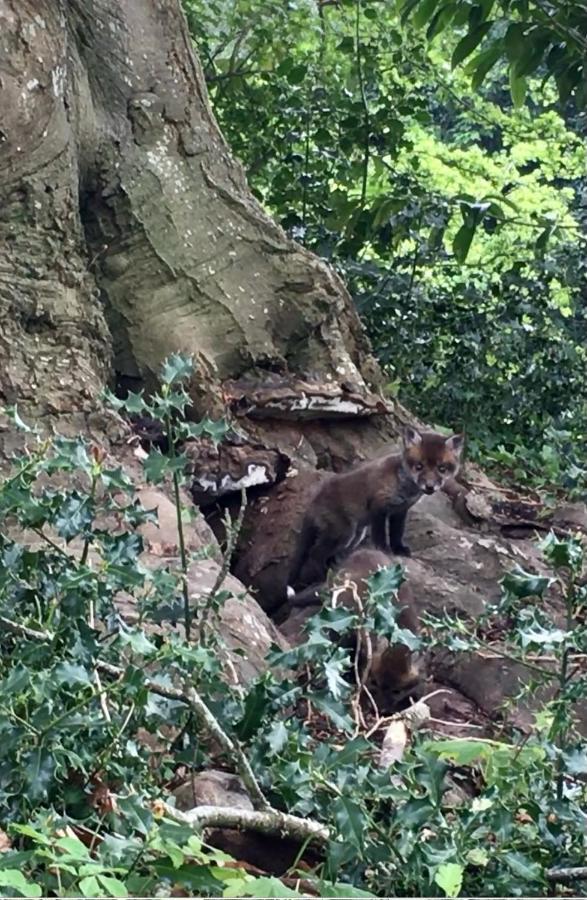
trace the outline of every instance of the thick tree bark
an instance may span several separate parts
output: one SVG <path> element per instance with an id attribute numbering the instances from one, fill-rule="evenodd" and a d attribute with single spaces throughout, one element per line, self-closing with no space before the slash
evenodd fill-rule
<path id="1" fill-rule="evenodd" d="M 228 380 L 300 376 L 323 384 L 350 383 L 361 392 L 380 379 L 349 297 L 339 278 L 318 259 L 293 242 L 267 216 L 249 192 L 240 165 L 232 159 L 210 109 L 203 77 L 177 0 L 0 0 L 0 156 L 0 294 L 1 300 L 0 401 L 18 402 L 38 420 L 59 416 L 76 429 L 99 409 L 98 393 L 112 374 L 151 383 L 162 360 L 175 350 L 194 354 L 199 367 L 192 389 L 197 411 L 221 412 Z"/>

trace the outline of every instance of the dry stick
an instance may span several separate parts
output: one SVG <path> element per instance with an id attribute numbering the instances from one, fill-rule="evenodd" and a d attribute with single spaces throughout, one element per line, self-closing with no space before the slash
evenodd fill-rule
<path id="1" fill-rule="evenodd" d="M 165 815 L 175 821 L 199 829 L 215 827 L 252 830 L 265 834 L 283 833 L 291 838 L 303 841 L 310 838 L 322 843 L 328 842 L 330 835 L 329 829 L 317 822 L 271 809 L 256 811 L 203 805 L 186 812 L 178 810 L 163 801 L 155 801 L 154 807 L 156 812 L 161 809 Z"/>
<path id="2" fill-rule="evenodd" d="M 208 605 L 212 602 L 222 585 L 228 574 L 230 564 L 236 543 L 241 530 L 247 505 L 246 487 L 241 488 L 241 502 L 238 516 L 235 525 L 230 529 L 226 547 L 221 568 L 214 584 L 208 595 L 207 600 Z"/>
<path id="3" fill-rule="evenodd" d="M 576 880 L 587 880 L 587 866 L 578 866 L 580 867 L 556 868 L 547 869 L 545 874 L 548 881 L 563 883 L 567 883 Z"/>
<path id="4" fill-rule="evenodd" d="M 238 771 L 256 809 L 265 810 L 270 807 L 258 783 L 248 760 L 239 745 L 228 736 L 197 692 L 193 687 L 188 687 L 183 691 L 172 687 L 160 685 L 148 678 L 144 682 L 146 688 L 153 693 L 165 698 L 185 703 L 191 708 L 200 724 L 235 761 Z M 19 634 L 32 640 L 47 642 L 54 640 L 54 635 L 46 631 L 37 631 L 0 616 L 0 626 L 13 633 Z M 119 679 L 125 676 L 125 672 L 122 668 L 103 661 L 97 661 L 94 668 L 112 678 Z"/>

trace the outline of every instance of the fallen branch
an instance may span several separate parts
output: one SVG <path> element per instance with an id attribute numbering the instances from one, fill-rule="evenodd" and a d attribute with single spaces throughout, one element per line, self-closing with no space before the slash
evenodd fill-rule
<path id="1" fill-rule="evenodd" d="M 322 844 L 327 842 L 330 837 L 329 829 L 316 821 L 292 815 L 273 809 L 259 811 L 236 809 L 229 807 L 202 805 L 188 811 L 181 811 L 158 799 L 154 804 L 154 811 L 182 824 L 201 830 L 205 828 L 222 828 L 243 829 L 269 835 L 278 835 L 301 841 L 310 839 Z"/>
<path id="2" fill-rule="evenodd" d="M 227 735 L 196 690 L 190 686 L 183 691 L 173 687 L 161 685 L 146 677 L 144 684 L 149 691 L 162 697 L 184 703 L 190 707 L 199 723 L 233 759 L 239 774 L 255 808 L 259 810 L 269 809 L 269 804 L 258 783 L 248 760 L 239 745 Z M 31 640 L 49 642 L 55 638 L 51 632 L 35 630 L 0 616 L 0 626 L 13 633 L 21 635 Z M 96 670 L 115 679 L 123 678 L 125 674 L 124 669 L 106 662 L 97 660 L 95 664 Z"/>
<path id="3" fill-rule="evenodd" d="M 549 881 L 561 883 L 568 883 L 577 880 L 587 880 L 587 866 L 578 866 L 580 867 L 556 868 L 547 869 L 545 873 L 547 880 Z"/>

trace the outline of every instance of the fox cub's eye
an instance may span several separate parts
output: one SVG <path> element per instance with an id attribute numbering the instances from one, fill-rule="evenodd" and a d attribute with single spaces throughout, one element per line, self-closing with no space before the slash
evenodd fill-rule
<path id="1" fill-rule="evenodd" d="M 423 464 L 421 463 L 416 463 L 415 466 L 416 471 L 421 471 L 423 468 Z"/>
<path id="2" fill-rule="evenodd" d="M 444 474 L 446 471 L 446 466 L 442 464 L 438 466 L 438 471 L 439 473 Z"/>

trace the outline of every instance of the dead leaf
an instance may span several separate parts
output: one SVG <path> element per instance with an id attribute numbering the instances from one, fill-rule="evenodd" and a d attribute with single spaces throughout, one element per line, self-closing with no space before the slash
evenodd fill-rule
<path id="1" fill-rule="evenodd" d="M 0 828 L 0 853 L 6 852 L 12 849 L 12 844 L 7 834 Z"/>
<path id="2" fill-rule="evenodd" d="M 386 731 L 383 741 L 378 763 L 381 768 L 388 768 L 396 762 L 400 761 L 403 757 L 408 740 L 408 730 L 405 722 L 400 720 L 391 722 Z"/>

